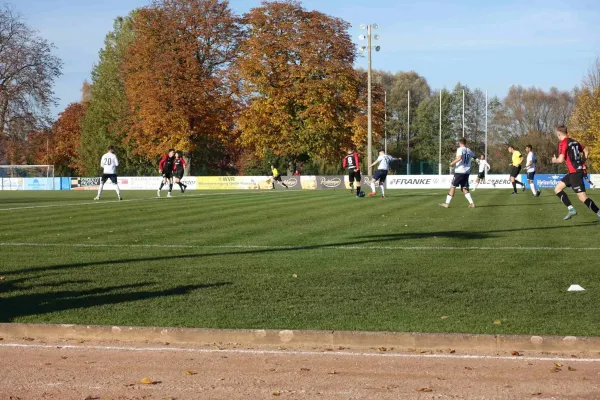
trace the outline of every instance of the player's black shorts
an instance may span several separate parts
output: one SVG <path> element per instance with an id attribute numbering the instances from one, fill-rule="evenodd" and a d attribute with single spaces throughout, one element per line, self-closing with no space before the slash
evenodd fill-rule
<path id="1" fill-rule="evenodd" d="M 535 170 L 534 172 L 528 172 L 527 175 L 527 179 L 530 181 L 534 181 L 535 174 Z"/>
<path id="2" fill-rule="evenodd" d="M 106 183 L 109 179 L 110 179 L 113 184 L 117 184 L 117 175 L 115 174 L 103 174 L 101 180 L 102 184 Z"/>
<path id="3" fill-rule="evenodd" d="M 585 188 L 583 171 L 579 171 L 574 173 L 570 173 L 564 176 L 561 180 L 561 182 L 565 183 L 568 187 L 572 188 L 573 191 L 577 193 L 582 193 L 586 192 L 586 188 Z"/>
<path id="4" fill-rule="evenodd" d="M 184 174 L 184 170 L 177 170 L 176 172 L 175 170 L 174 177 L 180 180 L 183 178 Z"/>
<path id="5" fill-rule="evenodd" d="M 483 180 L 485 180 L 485 172 L 480 172 L 478 175 L 478 179 Z"/>
<path id="6" fill-rule="evenodd" d="M 279 176 L 273 177 L 274 181 L 282 182 L 282 179 L 280 175 Z"/>
<path id="7" fill-rule="evenodd" d="M 469 189 L 469 180 L 470 174 L 466 173 L 455 173 L 453 179 L 452 186 L 456 188 L 460 186 L 462 188 Z"/>
<path id="8" fill-rule="evenodd" d="M 379 181 L 381 185 L 386 183 L 387 176 L 388 174 L 388 170 L 377 170 L 374 175 L 373 177 L 373 181 Z"/>
<path id="9" fill-rule="evenodd" d="M 163 171 L 163 178 L 172 179 L 173 177 L 173 171 Z"/>
<path id="10" fill-rule="evenodd" d="M 518 166 L 511 166 L 511 170 L 510 175 L 511 177 L 516 178 L 518 177 L 521 171 L 521 167 L 520 165 Z"/>
<path id="11" fill-rule="evenodd" d="M 360 171 L 354 170 L 350 170 L 349 173 L 349 181 L 351 184 L 355 181 L 358 183 L 360 183 L 362 178 L 361 173 Z"/>

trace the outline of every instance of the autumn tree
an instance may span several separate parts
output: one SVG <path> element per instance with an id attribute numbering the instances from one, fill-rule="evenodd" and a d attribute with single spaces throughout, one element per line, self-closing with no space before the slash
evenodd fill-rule
<path id="1" fill-rule="evenodd" d="M 577 92 L 575 108 L 571 119 L 572 123 L 570 130 L 571 135 L 579 140 L 591 150 L 588 166 L 596 171 L 600 171 L 600 59 L 599 57 L 590 69 L 582 84 L 582 88 Z"/>
<path id="2" fill-rule="evenodd" d="M 92 69 L 90 86 L 81 92 L 84 98 L 88 98 L 86 113 L 83 121 L 78 164 L 83 174 L 93 175 L 97 173 L 99 160 L 109 145 L 115 146 L 120 162 L 119 173 L 135 175 L 149 173 L 155 169 L 153 163 L 142 155 L 134 154 L 134 148 L 125 141 L 130 128 L 129 119 L 130 108 L 126 96 L 123 76 L 121 69 L 127 49 L 133 41 L 134 35 L 132 24 L 133 11 L 129 16 L 117 18 L 113 25 L 113 30 L 107 34 L 104 43 L 104 47 L 100 50 L 98 63 Z"/>
<path id="3" fill-rule="evenodd" d="M 135 37 L 128 50 L 123 68 L 127 98 L 129 103 L 131 128 L 126 135 L 127 142 L 135 147 L 137 153 L 150 158 L 157 158 L 170 147 L 195 154 L 194 163 L 221 167 L 228 162 L 226 153 L 235 139 L 232 135 L 236 106 L 235 98 L 229 78 L 229 68 L 237 53 L 237 48 L 243 33 L 238 19 L 225 1 L 213 0 L 160 0 L 137 12 L 133 21 Z"/>
<path id="4" fill-rule="evenodd" d="M 0 159 L 10 163 L 19 162 L 16 153 L 22 153 L 26 138 L 30 132 L 41 129 L 49 125 L 50 121 L 50 107 L 55 104 L 53 88 L 54 83 L 61 73 L 61 60 L 53 54 L 54 47 L 34 30 L 26 25 L 22 17 L 9 6 L 5 5 L 0 10 L 0 142 L 5 152 L 0 151 Z"/>
<path id="5" fill-rule="evenodd" d="M 83 119 L 85 114 L 86 106 L 81 103 L 70 103 L 60 115 L 51 130 L 49 159 L 51 164 L 55 165 L 55 175 L 70 176 L 78 167 L 77 163 L 79 146 L 81 139 L 81 131 Z"/>
<path id="6" fill-rule="evenodd" d="M 356 50 L 348 33 L 349 23 L 316 11 L 307 11 L 294 1 L 263 2 L 261 7 L 253 8 L 244 18 L 249 36 L 242 44 L 237 65 L 240 77 L 242 98 L 245 106 L 238 121 L 238 127 L 241 132 L 241 144 L 263 158 L 269 151 L 275 156 L 282 156 L 291 161 L 303 155 L 324 159 L 337 159 L 344 146 L 364 144 L 362 136 L 351 132 L 361 107 L 359 101 L 364 92 L 361 88 L 361 77 L 353 68 Z"/>

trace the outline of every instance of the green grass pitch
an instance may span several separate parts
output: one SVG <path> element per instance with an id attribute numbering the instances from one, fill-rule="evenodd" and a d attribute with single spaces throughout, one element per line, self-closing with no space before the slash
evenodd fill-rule
<path id="1" fill-rule="evenodd" d="M 494 334 L 600 335 L 600 228 L 596 217 L 570 193 L 579 215 L 571 221 L 562 221 L 566 209 L 548 189 L 537 199 L 527 192 L 512 197 L 508 190 L 479 190 L 472 194 L 478 208 L 469 210 L 463 194 L 457 194 L 450 209 L 439 208 L 447 191 L 388 191 L 388 198 L 356 198 L 345 191 L 191 192 L 171 198 L 153 199 L 154 192 L 124 192 L 125 201 L 116 203 L 114 191 L 106 190 L 101 202 L 93 202 L 94 192 L 0 192 L 0 322 L 54 323 L 225 328 L 265 328 L 423 332 L 460 332 Z M 571 283 L 583 286 L 586 292 L 566 292 Z M 598 202 L 600 195 L 590 194 Z"/>

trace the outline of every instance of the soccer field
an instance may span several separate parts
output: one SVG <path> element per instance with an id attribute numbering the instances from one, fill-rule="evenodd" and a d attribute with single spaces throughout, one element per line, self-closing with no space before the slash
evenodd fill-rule
<path id="1" fill-rule="evenodd" d="M 534 199 L 528 191 L 512 197 L 509 190 L 479 190 L 472 194 L 478 208 L 469 210 L 463 194 L 457 194 L 449 210 L 437 206 L 445 199 L 446 191 L 389 191 L 389 198 L 356 198 L 345 191 L 321 191 L 191 192 L 171 198 L 156 199 L 153 192 L 124 192 L 125 201 L 116 203 L 114 191 L 106 191 L 101 202 L 92 202 L 95 192 L 0 192 L 0 322 L 19 322 L 229 328 L 249 328 L 543 334 L 600 336 L 600 268 L 597 218 L 570 194 L 580 215 L 570 221 L 561 220 L 567 210 L 550 190 Z M 566 292 L 571 283 L 583 286 L 586 292 Z M 591 197 L 600 203 L 600 196 L 592 192 Z"/>

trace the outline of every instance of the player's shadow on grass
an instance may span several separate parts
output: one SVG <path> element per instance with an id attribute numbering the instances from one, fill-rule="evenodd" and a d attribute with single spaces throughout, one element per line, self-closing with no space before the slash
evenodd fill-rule
<path id="1" fill-rule="evenodd" d="M 164 290 L 150 290 L 149 286 L 156 285 L 152 283 L 144 283 L 74 291 L 56 291 L 41 293 L 17 295 L 0 300 L 0 322 L 12 322 L 15 318 L 36 315 L 58 312 L 74 309 L 82 309 L 113 304 L 119 304 L 163 297 L 180 296 L 186 295 L 193 291 L 231 285 L 231 282 L 217 282 L 219 283 L 180 286 Z"/>

